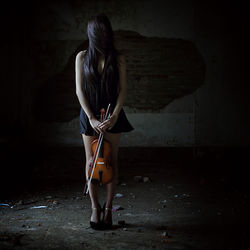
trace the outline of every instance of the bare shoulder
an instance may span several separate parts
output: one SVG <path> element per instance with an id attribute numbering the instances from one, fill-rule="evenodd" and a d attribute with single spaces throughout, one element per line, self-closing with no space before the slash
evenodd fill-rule
<path id="1" fill-rule="evenodd" d="M 78 52 L 78 54 L 76 56 L 76 61 L 82 62 L 86 53 L 87 50 L 85 50 Z"/>

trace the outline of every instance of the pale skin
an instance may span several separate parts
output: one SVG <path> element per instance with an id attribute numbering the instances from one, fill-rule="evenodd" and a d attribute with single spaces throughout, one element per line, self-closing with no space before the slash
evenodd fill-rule
<path id="1" fill-rule="evenodd" d="M 112 203 L 114 195 L 118 174 L 118 170 L 117 163 L 119 143 L 120 139 L 121 133 L 111 133 L 107 131 L 115 125 L 117 120 L 119 113 L 123 106 L 126 96 L 127 92 L 126 77 L 126 61 L 124 55 L 117 56 L 119 75 L 119 94 L 117 100 L 116 105 L 112 114 L 110 118 L 103 122 L 100 122 L 94 115 L 91 109 L 85 94 L 81 87 L 83 86 L 82 79 L 82 65 L 86 51 L 82 51 L 77 54 L 75 62 L 76 91 L 77 96 L 80 104 L 83 109 L 88 117 L 90 123 L 92 127 L 98 134 L 103 133 L 106 140 L 111 143 L 112 151 L 111 163 L 113 168 L 114 173 L 113 180 L 111 183 L 106 184 L 107 197 L 106 198 L 106 207 L 112 208 Z M 90 185 L 89 192 L 92 205 L 92 210 L 91 221 L 96 222 L 100 221 L 100 214 L 98 210 L 98 186 L 96 186 L 91 183 Z M 86 162 L 85 170 L 86 180 L 87 182 L 89 166 L 92 156 L 91 143 L 97 137 L 93 136 L 89 136 L 82 134 L 83 141 L 85 150 Z M 99 58 L 98 65 L 98 70 L 100 74 L 104 67 L 104 55 L 101 54 Z M 104 220 L 112 220 L 112 215 L 110 210 L 105 210 Z"/>

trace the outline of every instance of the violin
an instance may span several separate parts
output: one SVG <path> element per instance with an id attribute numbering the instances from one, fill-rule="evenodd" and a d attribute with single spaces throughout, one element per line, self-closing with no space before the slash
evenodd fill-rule
<path id="1" fill-rule="evenodd" d="M 100 133 L 98 139 L 93 140 L 91 147 L 93 155 L 90 166 L 88 174 L 88 179 L 85 185 L 84 192 L 85 196 L 88 192 L 90 185 L 90 183 L 101 186 L 101 185 L 106 184 L 111 182 L 113 178 L 113 169 L 111 163 L 111 155 L 112 151 L 111 144 L 106 140 L 102 138 L 104 137 L 103 133 Z M 107 108 L 106 115 L 104 109 L 101 110 L 101 123 L 110 117 L 109 108 L 110 110 L 110 103 Z"/>

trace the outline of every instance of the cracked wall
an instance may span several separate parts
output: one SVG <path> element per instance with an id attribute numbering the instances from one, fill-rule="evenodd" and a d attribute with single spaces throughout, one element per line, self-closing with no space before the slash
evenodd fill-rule
<path id="1" fill-rule="evenodd" d="M 83 145 L 79 134 L 78 111 L 80 107 L 74 91 L 74 56 L 78 50 L 85 47 L 87 39 L 86 32 L 87 21 L 90 16 L 99 12 L 105 12 L 110 19 L 116 36 L 117 47 L 127 56 L 128 68 L 128 94 L 124 108 L 129 119 L 135 128 L 133 132 L 123 135 L 120 146 L 150 146 L 235 145 L 247 145 L 250 140 L 248 129 L 250 123 L 247 115 L 250 110 L 247 96 L 246 71 L 247 40 L 243 34 L 247 23 L 240 7 L 228 4 L 226 9 L 222 4 L 211 1 L 200 3 L 196 1 L 113 1 L 65 1 L 45 1 L 28 5 L 19 3 L 14 8 L 4 9 L 2 24 L 6 24 L 2 30 L 3 37 L 2 42 L 3 59 L 1 63 L 2 68 L 1 103 L 0 113 L 3 120 L 1 124 L 2 136 L 8 135 L 15 136 L 23 132 L 32 139 L 43 140 L 70 145 Z M 14 13 L 11 20 L 8 13 Z M 237 18 L 233 19 L 234 10 Z"/>

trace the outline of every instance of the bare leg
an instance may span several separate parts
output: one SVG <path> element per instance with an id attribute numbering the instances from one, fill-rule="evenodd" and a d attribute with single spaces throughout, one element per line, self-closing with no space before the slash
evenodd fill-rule
<path id="1" fill-rule="evenodd" d="M 106 198 L 106 207 L 111 208 L 112 208 L 112 203 L 115 191 L 116 184 L 118 179 L 118 161 L 117 163 L 118 155 L 119 145 L 121 133 L 113 133 L 105 132 L 104 137 L 105 139 L 111 143 L 112 151 L 112 158 L 111 162 L 113 169 L 113 178 L 111 183 L 106 184 L 107 197 Z M 104 216 L 104 220 L 108 220 L 109 222 L 112 218 L 112 213 L 109 211 L 111 210 L 105 210 Z"/>
<path id="2" fill-rule="evenodd" d="M 91 142 L 95 139 L 97 138 L 93 136 L 87 136 L 83 134 L 82 135 L 84 144 L 86 160 L 85 173 L 86 177 L 86 181 L 87 181 L 90 164 L 90 161 L 92 157 Z M 90 197 L 92 205 L 92 208 L 98 208 L 98 186 L 91 183 L 90 185 L 89 192 Z M 100 221 L 100 213 L 99 209 L 92 209 L 91 221 L 96 222 Z"/>

